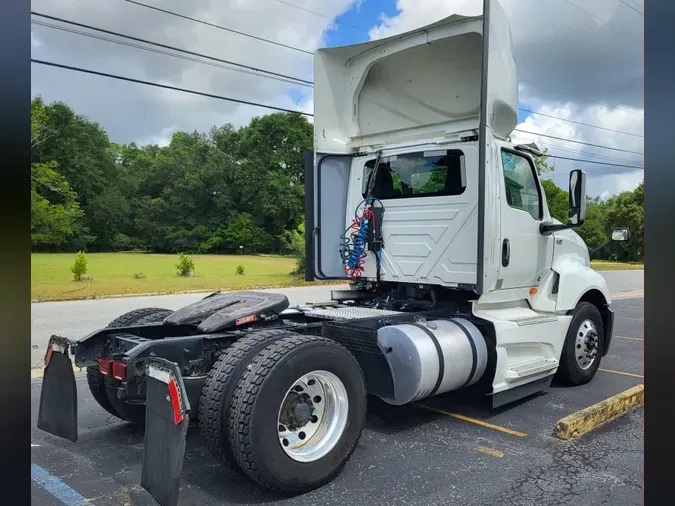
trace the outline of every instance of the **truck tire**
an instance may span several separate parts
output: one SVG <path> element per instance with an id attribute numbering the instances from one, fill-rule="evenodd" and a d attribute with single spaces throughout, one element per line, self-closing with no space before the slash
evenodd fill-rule
<path id="1" fill-rule="evenodd" d="M 364 378 L 359 364 L 352 354 L 336 342 L 324 338 L 311 336 L 297 336 L 279 340 L 261 351 L 247 367 L 235 390 L 228 425 L 231 448 L 237 462 L 248 476 L 267 489 L 287 494 L 295 494 L 309 491 L 329 482 L 339 474 L 351 456 L 359 440 L 365 423 L 366 411 L 366 392 Z"/>
<path id="2" fill-rule="evenodd" d="M 97 366 L 93 366 L 86 369 L 88 386 L 93 397 L 102 408 L 112 415 L 129 422 L 144 425 L 145 417 L 145 405 L 140 410 L 138 405 L 129 405 L 120 400 L 117 396 L 116 388 L 121 383 L 100 373 Z M 108 324 L 106 328 L 120 327 L 134 325 L 142 325 L 160 322 L 174 311 L 158 308 L 141 308 L 123 314 Z"/>
<path id="3" fill-rule="evenodd" d="M 199 423 L 200 431 L 207 447 L 217 460 L 223 461 L 235 470 L 239 468 L 230 448 L 227 425 L 234 390 L 246 367 L 261 350 L 282 338 L 296 336 L 296 333 L 280 329 L 272 329 L 253 333 L 238 340 L 220 355 L 209 372 L 201 393 L 199 407 Z"/>
<path id="4" fill-rule="evenodd" d="M 568 385 L 575 386 L 586 384 L 592 380 L 598 370 L 602 356 L 604 329 L 602 318 L 597 307 L 590 303 L 582 302 L 571 312 L 573 317 L 570 324 L 563 347 L 560 363 L 555 378 Z"/>

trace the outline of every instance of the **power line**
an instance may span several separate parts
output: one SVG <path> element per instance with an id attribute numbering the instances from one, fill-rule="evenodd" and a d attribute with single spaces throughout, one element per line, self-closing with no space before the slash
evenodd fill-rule
<path id="1" fill-rule="evenodd" d="M 342 21 L 338 22 L 334 18 L 312 10 L 287 2 L 283 0 L 275 0 L 278 2 L 305 12 L 313 14 L 329 20 L 333 21 L 337 24 L 343 25 L 344 26 L 348 26 L 364 32 L 369 33 L 370 31 L 362 27 L 350 24 Z"/>
<path id="2" fill-rule="evenodd" d="M 116 44 L 181 59 L 201 64 L 233 71 L 258 77 L 275 80 L 297 85 L 296 81 L 255 72 L 227 65 L 223 65 L 202 60 L 192 57 L 161 50 L 115 39 L 82 31 L 37 20 L 31 20 L 32 24 L 38 25 L 79 35 Z"/>
<path id="3" fill-rule="evenodd" d="M 233 33 L 242 36 L 247 37 L 264 42 L 289 49 L 311 55 L 313 55 L 313 51 L 308 51 L 300 48 L 274 41 L 236 30 L 195 18 L 157 7 L 139 2 L 134 0 L 125 0 L 126 2 L 173 16 L 181 18 Z"/>
<path id="4" fill-rule="evenodd" d="M 608 166 L 619 167 L 637 169 L 644 169 L 643 166 L 630 165 L 622 164 L 616 164 L 597 161 L 591 160 L 587 160 L 574 158 L 564 157 L 552 155 L 547 155 L 551 158 L 572 161 Z"/>
<path id="5" fill-rule="evenodd" d="M 198 91 L 136 79 L 132 78 L 65 65 L 31 58 L 32 63 L 93 75 L 140 84 L 192 94 L 236 103 L 264 108 L 278 111 L 298 114 L 310 117 L 315 115 L 301 111 L 296 111 L 284 108 L 262 104 L 257 102 L 246 101 Z M 614 164 L 590 160 L 549 155 L 552 159 L 558 159 L 609 166 L 638 169 L 644 169 L 640 166 L 622 164 Z"/>
<path id="6" fill-rule="evenodd" d="M 624 0 L 619 0 L 619 2 L 620 2 L 628 7 L 637 13 L 642 16 L 644 16 L 644 14 L 636 8 L 628 3 Z"/>
<path id="7" fill-rule="evenodd" d="M 254 106 L 278 111 L 298 114 L 311 117 L 314 114 L 274 106 L 217 95 L 183 88 L 146 81 L 102 72 L 45 61 L 31 58 L 32 63 L 54 67 L 77 72 L 100 76 L 118 80 L 140 84 L 187 93 L 241 104 Z"/>
<path id="8" fill-rule="evenodd" d="M 594 128 L 622 134 L 629 135 L 641 138 L 645 137 L 642 135 L 636 134 L 628 132 L 611 129 L 604 127 L 587 123 L 581 122 L 560 117 L 523 108 L 519 108 L 521 111 L 543 116 L 568 122 Z"/>
<path id="9" fill-rule="evenodd" d="M 609 24 L 607 21 L 603 20 L 579 6 L 573 3 L 568 0 L 562 0 L 567 4 L 572 6 L 590 16 L 594 18 L 602 23 L 606 23 Z"/>
<path id="10" fill-rule="evenodd" d="M 32 15 L 91 30 L 135 41 L 154 46 L 160 47 L 174 51 L 234 66 L 261 73 L 292 80 L 297 81 L 299 85 L 313 85 L 312 81 L 307 80 L 245 65 L 207 55 L 202 54 L 155 42 L 131 36 L 81 23 L 67 20 L 60 18 L 31 11 Z"/>
<path id="11" fill-rule="evenodd" d="M 588 153 L 558 145 L 541 141 L 537 141 L 537 145 L 540 145 L 546 147 L 553 148 L 568 152 L 579 155 L 584 155 L 596 158 L 607 160 L 620 162 L 624 162 L 628 163 L 629 161 L 624 158 L 610 157 L 610 156 L 594 153 Z M 531 139 L 527 139 L 518 135 L 513 137 L 521 140 L 522 141 L 531 141 Z"/>
<path id="12" fill-rule="evenodd" d="M 514 129 L 514 131 L 527 134 L 543 137 L 559 140 L 576 144 L 584 145 L 621 152 L 624 152 L 643 156 L 644 153 L 633 151 L 602 145 L 579 141 L 574 140 L 546 134 L 531 132 L 524 130 Z"/>
<path id="13" fill-rule="evenodd" d="M 615 29 L 620 32 L 624 33 L 628 35 L 628 32 L 622 29 L 619 29 L 608 20 L 604 20 L 584 9 L 578 5 L 573 3 L 568 0 L 561 0 L 569 5 L 579 10 L 592 17 L 601 23 L 605 24 Z M 633 33 L 629 35 L 634 35 Z"/>
<path id="14" fill-rule="evenodd" d="M 576 98 L 576 96 L 574 95 L 557 90 L 545 89 L 539 87 L 533 83 L 523 80 L 519 80 L 519 83 L 527 84 L 542 91 L 545 91 L 550 93 L 568 96 L 572 98 Z M 612 106 L 608 104 L 591 100 L 587 100 L 588 102 L 603 106 L 608 108 L 620 110 L 636 115 L 643 116 L 643 113 L 625 108 L 617 106 Z"/>

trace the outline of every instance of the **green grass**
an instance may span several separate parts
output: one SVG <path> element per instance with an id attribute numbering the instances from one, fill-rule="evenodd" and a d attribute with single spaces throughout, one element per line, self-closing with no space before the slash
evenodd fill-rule
<path id="1" fill-rule="evenodd" d="M 194 278 L 176 276 L 177 255 L 133 253 L 88 253 L 88 269 L 86 274 L 94 279 L 90 282 L 74 282 L 70 269 L 75 259 L 75 254 L 31 254 L 31 291 L 33 300 L 52 299 L 74 299 L 125 294 L 158 293 L 171 293 L 195 290 L 231 290 L 262 287 L 278 287 L 308 285 L 303 278 L 291 275 L 296 266 L 295 258 L 272 256 L 222 255 L 191 255 L 195 265 Z M 241 263 L 245 268 L 245 275 L 236 275 L 236 266 Z M 146 274 L 144 279 L 134 279 L 134 272 Z"/>
<path id="2" fill-rule="evenodd" d="M 597 271 L 612 270 L 644 270 L 644 264 L 636 262 L 630 262 L 626 263 L 622 262 L 599 260 L 595 260 L 591 262 L 591 267 Z"/>
<path id="3" fill-rule="evenodd" d="M 53 299 L 64 300 L 127 294 L 158 293 L 172 293 L 195 290 L 230 290 L 265 287 L 265 288 L 310 285 L 301 278 L 290 274 L 296 267 L 294 258 L 274 256 L 220 255 L 192 255 L 195 265 L 195 276 L 190 278 L 177 276 L 175 268 L 179 255 L 147 254 L 141 253 L 96 253 L 88 254 L 89 261 L 87 275 L 94 279 L 90 282 L 74 282 L 70 271 L 75 259 L 75 254 L 31 254 L 31 292 L 33 300 Z M 644 264 L 601 261 L 592 261 L 592 267 L 597 270 L 644 269 Z M 241 263 L 245 268 L 245 275 L 236 275 L 236 266 Z M 134 273 L 145 273 L 145 279 L 134 279 Z"/>

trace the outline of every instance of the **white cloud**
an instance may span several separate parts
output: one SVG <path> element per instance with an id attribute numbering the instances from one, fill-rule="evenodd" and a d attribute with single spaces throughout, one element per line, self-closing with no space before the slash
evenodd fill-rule
<path id="1" fill-rule="evenodd" d="M 614 0 L 554 1 L 528 0 L 500 0 L 511 23 L 515 57 L 521 84 L 521 101 L 544 113 L 620 130 L 642 133 L 642 17 Z M 60 100 L 105 127 L 114 142 L 165 142 L 175 130 L 207 132 L 213 125 L 231 123 L 238 127 L 268 110 L 34 65 L 31 78 L 33 95 L 41 94 L 46 101 Z M 313 112 L 313 95 L 311 89 L 87 38 L 35 25 L 30 37 L 33 57 L 250 101 Z M 304 79 L 312 80 L 313 57 L 117 0 L 31 0 L 33 10 Z M 336 27 L 335 22 L 272 0 L 202 0 L 193 3 L 180 0 L 146 0 L 149 4 L 311 51 L 325 43 L 325 35 Z M 371 38 L 383 37 L 430 23 L 451 14 L 479 15 L 482 3 L 478 0 L 397 0 L 398 15 L 382 17 L 370 32 Z M 537 115 L 518 127 L 531 131 L 642 152 L 642 139 L 591 128 Z M 597 195 L 618 191 L 636 183 L 638 172 L 588 165 L 589 193 Z M 541 147 L 556 144 L 564 149 L 549 148 L 552 153 L 564 156 L 601 160 L 596 154 L 640 164 L 640 157 L 539 137 Z M 292 0 L 295 5 L 336 17 L 363 0 Z M 573 167 L 572 162 L 556 161 L 556 184 L 566 187 L 564 172 Z"/>
<path id="2" fill-rule="evenodd" d="M 152 136 L 148 139 L 142 140 L 137 143 L 139 146 L 150 145 L 157 145 L 163 147 L 168 146 L 172 139 L 173 135 L 178 129 L 177 125 L 173 125 L 173 126 L 162 129 L 160 133 L 157 135 Z"/>
<path id="3" fill-rule="evenodd" d="M 371 40 L 378 39 L 405 32 L 412 29 L 427 25 L 450 15 L 457 14 L 468 16 L 480 15 L 482 11 L 482 2 L 474 0 L 397 0 L 395 5 L 400 14 L 390 17 L 382 14 L 380 24 L 372 28 L 370 32 Z"/>
<path id="4" fill-rule="evenodd" d="M 42 44 L 35 35 L 33 31 L 31 31 L 31 47 L 33 48 L 37 48 L 41 46 Z"/>
<path id="5" fill-rule="evenodd" d="M 80 113 L 101 124 L 115 142 L 143 141 L 161 138 L 166 129 L 207 132 L 214 124 L 230 123 L 239 126 L 247 123 L 252 117 L 271 112 L 264 109 L 198 96 L 33 65 L 32 70 L 32 95 L 41 94 L 46 101 L 61 100 Z M 36 25 L 33 29 L 43 45 L 33 49 L 34 57 L 46 60 L 238 99 L 297 110 L 313 110 L 310 88 L 259 77 L 88 38 Z M 103 0 L 93 3 L 86 0 L 33 0 L 32 10 L 255 67 L 312 81 L 313 60 L 311 55 L 233 34 L 222 30 L 147 9 L 119 0 Z M 325 33 L 332 25 L 332 21 L 272 0 L 201 0 L 195 3 L 178 0 L 147 0 L 148 4 L 309 51 L 324 44 Z M 312 2 L 297 0 L 297 5 L 317 10 L 331 17 L 347 11 L 357 0 L 324 0 L 319 10 Z M 291 91 L 304 98 L 296 105 L 290 96 Z"/>
<path id="6" fill-rule="evenodd" d="M 531 105 L 531 109 L 560 119 L 537 115 L 530 117 L 516 127 L 521 130 L 643 153 L 643 138 L 572 123 L 564 119 L 642 135 L 644 124 L 642 104 L 642 18 L 615 0 L 574 0 L 570 2 L 531 0 L 499 0 L 511 24 L 514 43 L 514 57 L 518 68 L 520 102 Z M 383 16 L 379 24 L 370 30 L 371 39 L 382 38 L 429 24 L 452 14 L 474 16 L 482 13 L 482 2 L 477 0 L 396 0 L 397 14 L 393 17 Z M 567 173 L 575 167 L 587 170 L 589 195 L 606 197 L 617 192 L 634 189 L 642 179 L 642 171 L 558 159 L 554 162 L 557 173 L 551 176 L 560 187 L 567 188 Z M 548 148 L 549 153 L 563 157 L 642 166 L 642 156 L 602 149 L 540 136 L 514 133 L 514 142 L 528 142 L 533 140 L 542 148 Z"/>

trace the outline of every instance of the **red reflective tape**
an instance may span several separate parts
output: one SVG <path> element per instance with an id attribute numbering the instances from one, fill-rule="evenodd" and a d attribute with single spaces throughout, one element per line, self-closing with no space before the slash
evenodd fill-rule
<path id="1" fill-rule="evenodd" d="M 254 314 L 254 315 L 247 316 L 239 318 L 235 320 L 235 325 L 240 325 L 256 321 L 258 316 Z"/>
<path id="2" fill-rule="evenodd" d="M 182 413 L 178 389 L 176 381 L 173 377 L 168 384 L 169 391 L 172 404 L 174 416 L 174 423 L 177 425 L 182 422 L 184 417 Z"/>
<path id="3" fill-rule="evenodd" d="M 48 366 L 51 360 L 53 353 L 53 348 L 50 346 L 49 345 L 45 359 L 45 366 Z"/>

